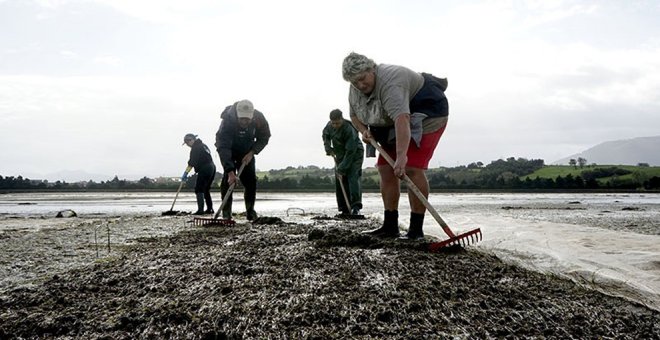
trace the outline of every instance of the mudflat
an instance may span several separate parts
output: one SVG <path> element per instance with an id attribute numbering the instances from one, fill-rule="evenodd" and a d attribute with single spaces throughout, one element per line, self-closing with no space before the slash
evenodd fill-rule
<path id="1" fill-rule="evenodd" d="M 286 223 L 276 218 L 226 227 L 193 227 L 185 225 L 186 216 L 83 220 L 44 227 L 41 235 L 26 243 L 27 231 L 16 228 L 3 230 L 0 239 L 3 249 L 2 266 L 8 265 L 0 292 L 0 338 L 84 338 L 88 339 L 179 338 L 204 339 L 233 338 L 583 338 L 660 339 L 660 312 L 623 299 L 608 296 L 559 277 L 537 273 L 504 263 L 497 258 L 468 248 L 432 254 L 425 251 L 426 243 L 385 240 L 363 235 L 361 231 L 378 226 L 379 221 L 318 219 L 311 223 Z M 110 252 L 103 248 L 102 231 L 108 229 L 103 223 L 115 224 Z M 97 243 L 89 243 L 92 239 L 91 229 L 97 230 Z M 125 242 L 117 242 L 117 235 L 126 232 Z M 4 246 L 13 247 L 13 256 Z M 49 229 L 51 237 L 43 237 Z"/>

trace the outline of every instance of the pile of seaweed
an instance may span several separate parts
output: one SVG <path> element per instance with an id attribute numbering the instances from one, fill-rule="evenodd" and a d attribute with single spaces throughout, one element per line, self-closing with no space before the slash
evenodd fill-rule
<path id="1" fill-rule="evenodd" d="M 0 297 L 0 338 L 68 337 L 125 339 L 142 338 L 181 338 L 204 339 L 233 338 L 336 338 L 359 337 L 397 338 L 478 338 L 501 337 L 659 339 L 660 335 L 660 313 L 621 299 L 607 296 L 553 276 L 543 275 L 505 264 L 493 256 L 470 250 L 433 254 L 426 252 L 424 243 L 383 240 L 360 234 L 361 230 L 373 227 L 374 221 L 318 221 L 311 225 L 278 223 L 272 224 L 238 224 L 232 227 L 207 227 L 188 230 L 169 237 L 144 239 L 116 257 L 51 277 L 36 285 L 14 289 Z"/>

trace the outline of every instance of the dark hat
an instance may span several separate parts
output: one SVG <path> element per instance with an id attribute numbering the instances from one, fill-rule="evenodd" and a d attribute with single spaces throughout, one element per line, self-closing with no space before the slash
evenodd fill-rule
<path id="1" fill-rule="evenodd" d="M 184 136 L 184 141 L 182 145 L 184 145 L 188 140 L 192 140 L 196 139 L 197 135 L 191 134 L 193 133 L 189 133 Z"/>

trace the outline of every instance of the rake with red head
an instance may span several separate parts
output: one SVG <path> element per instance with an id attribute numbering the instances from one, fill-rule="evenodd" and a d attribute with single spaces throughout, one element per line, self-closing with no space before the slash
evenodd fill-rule
<path id="1" fill-rule="evenodd" d="M 222 218 L 223 219 L 218 218 L 220 214 L 226 205 L 236 185 L 236 181 L 229 186 L 227 191 L 220 207 L 213 218 L 195 217 L 192 222 L 194 226 L 233 226 L 236 222 L 230 218 L 226 219 Z M 247 163 L 243 162 L 240 167 L 237 173 L 236 177 L 238 178 L 242 172 Z"/>
<path id="2" fill-rule="evenodd" d="M 420 200 L 449 237 L 449 239 L 439 242 L 432 242 L 429 246 L 429 251 L 436 252 L 443 248 L 453 246 L 464 246 L 475 243 L 482 240 L 482 234 L 480 228 L 475 229 L 458 235 L 454 234 L 447 224 L 429 202 L 425 196 L 405 173 L 402 178 L 406 183 L 407 186 L 417 197 Z M 376 148 L 381 156 L 388 162 L 391 167 L 394 167 L 394 161 L 374 139 L 370 139 L 370 143 Z"/>

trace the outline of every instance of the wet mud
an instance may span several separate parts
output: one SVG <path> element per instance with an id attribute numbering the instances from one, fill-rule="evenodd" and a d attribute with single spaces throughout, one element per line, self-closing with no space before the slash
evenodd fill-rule
<path id="1" fill-rule="evenodd" d="M 239 223 L 232 227 L 187 228 L 168 236 L 141 236 L 118 252 L 87 265 L 48 276 L 36 284 L 14 286 L 0 294 L 0 339 L 25 338 L 145 339 L 175 338 L 205 339 L 244 338 L 541 338 L 557 339 L 578 338 L 660 339 L 660 313 L 625 300 L 604 295 L 558 277 L 531 272 L 502 262 L 495 257 L 472 250 L 454 250 L 436 254 L 427 253 L 425 242 L 406 242 L 379 239 L 364 235 L 360 231 L 375 227 L 376 221 L 315 220 L 311 224 L 289 223 L 265 219 L 264 224 Z"/>
<path id="2" fill-rule="evenodd" d="M 514 206 L 506 205 L 499 207 L 500 213 L 513 218 L 534 221 L 544 221 L 558 223 L 565 223 L 588 226 L 605 229 L 651 235 L 660 235 L 660 207 L 656 204 L 623 205 L 619 202 L 595 204 L 582 203 L 576 200 L 562 204 L 532 203 Z M 485 211 L 489 208 L 485 207 L 481 211 Z"/>

